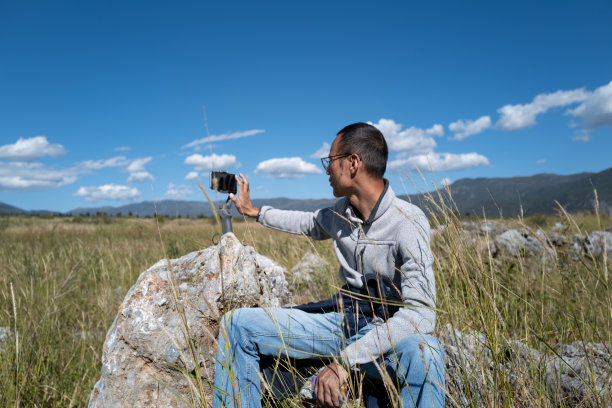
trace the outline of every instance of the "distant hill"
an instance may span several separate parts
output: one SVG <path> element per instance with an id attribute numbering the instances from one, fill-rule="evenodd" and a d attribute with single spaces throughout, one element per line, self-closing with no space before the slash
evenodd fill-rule
<path id="1" fill-rule="evenodd" d="M 576 212 L 584 210 L 595 210 L 595 200 L 594 189 L 597 190 L 600 214 L 612 214 L 612 168 L 597 173 L 583 173 L 564 176 L 552 174 L 540 174 L 528 177 L 460 179 L 455 182 L 450 186 L 453 199 L 461 213 L 469 212 L 474 215 L 482 215 L 484 211 L 489 216 L 511 216 L 518 215 L 522 209 L 524 214 L 543 213 L 553 213 L 559 207 L 555 204 L 556 200 L 569 212 Z"/>
<path id="2" fill-rule="evenodd" d="M 522 210 L 525 215 L 536 213 L 553 213 L 557 209 L 556 200 L 569 212 L 576 212 L 584 210 L 593 210 L 595 203 L 594 188 L 597 189 L 600 214 L 612 214 L 612 168 L 596 173 L 584 173 L 569 175 L 541 174 L 525 177 L 459 179 L 450 186 L 454 203 L 461 214 L 484 215 L 492 217 L 518 215 Z M 189 201 L 163 200 L 154 203 L 149 201 L 116 207 L 77 208 L 66 213 L 76 215 L 88 213 L 92 215 L 98 213 L 146 216 L 157 214 L 168 216 L 213 216 L 207 201 Z M 281 209 L 309 211 L 333 205 L 337 199 L 318 199 L 298 200 L 286 198 L 253 199 L 254 206 L 268 205 Z M 0 213 L 17 214 L 47 214 L 52 213 L 44 210 L 28 211 L 0 202 Z M 423 207 L 430 206 L 421 194 L 400 197 Z"/>

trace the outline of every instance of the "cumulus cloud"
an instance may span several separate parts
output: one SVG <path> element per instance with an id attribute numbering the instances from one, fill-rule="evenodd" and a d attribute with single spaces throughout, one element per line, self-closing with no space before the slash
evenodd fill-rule
<path id="1" fill-rule="evenodd" d="M 184 162 L 185 164 L 194 166 L 196 170 L 201 171 L 209 171 L 230 168 L 236 166 L 236 156 L 232 155 L 224 154 L 218 155 L 213 153 L 213 154 L 207 156 L 203 156 L 199 154 L 194 154 L 186 158 Z"/>
<path id="2" fill-rule="evenodd" d="M 113 149 L 116 151 L 130 151 L 132 148 L 129 146 L 120 146 Z"/>
<path id="3" fill-rule="evenodd" d="M 106 184 L 107 185 L 97 186 L 81 187 L 72 195 L 79 197 L 84 197 L 85 200 L 89 202 L 105 201 L 109 200 L 116 201 L 133 201 L 141 198 L 139 190 L 135 188 L 122 185 Z"/>
<path id="4" fill-rule="evenodd" d="M 145 157 L 147 158 L 136 159 L 134 160 L 128 165 L 127 170 L 129 173 L 141 172 L 145 171 L 144 165 L 148 163 L 152 160 L 152 157 Z"/>
<path id="5" fill-rule="evenodd" d="M 56 158 L 67 153 L 61 144 L 53 144 L 48 142 L 46 136 L 38 136 L 30 138 L 20 138 L 16 143 L 0 146 L 0 159 L 4 159 L 20 161 L 29 161 L 48 156 Z"/>
<path id="6" fill-rule="evenodd" d="M 257 174 L 264 174 L 273 178 L 297 178 L 302 177 L 307 174 L 319 174 L 323 172 L 319 167 L 311 163 L 306 162 L 299 157 L 291 157 L 289 158 L 275 158 L 263 161 L 258 164 L 254 172 Z"/>
<path id="7" fill-rule="evenodd" d="M 450 186 L 452 183 L 451 179 L 444 177 L 440 182 L 441 186 L 446 187 L 446 186 Z"/>
<path id="8" fill-rule="evenodd" d="M 490 116 L 483 116 L 473 121 L 471 120 L 462 121 L 464 120 L 459 120 L 450 124 L 448 129 L 454 133 L 454 137 L 450 138 L 453 140 L 462 140 L 472 135 L 478 134 L 485 130 L 491 126 L 491 120 Z"/>
<path id="9" fill-rule="evenodd" d="M 76 167 L 85 171 L 98 170 L 103 168 L 112 167 L 120 167 L 129 165 L 129 160 L 122 156 L 117 156 L 112 158 L 103 160 L 89 160 L 77 163 Z"/>
<path id="10" fill-rule="evenodd" d="M 431 127 L 433 128 L 426 129 L 426 134 L 442 137 L 444 134 L 444 129 L 442 125 L 438 124 L 433 124 L 435 125 Z"/>
<path id="11" fill-rule="evenodd" d="M 436 143 L 433 137 L 435 135 L 439 136 L 443 134 L 443 129 L 441 125 L 436 124 L 431 128 L 426 130 L 414 127 L 412 127 L 402 130 L 402 125 L 390 119 L 381 118 L 377 123 L 370 123 L 379 129 L 383 134 L 391 151 L 403 152 L 407 151 L 411 154 L 418 154 L 429 153 L 436 147 Z"/>
<path id="12" fill-rule="evenodd" d="M 573 141 L 578 142 L 586 143 L 590 141 L 591 137 L 590 132 L 587 130 L 583 129 L 583 130 L 576 132 L 572 139 Z"/>
<path id="13" fill-rule="evenodd" d="M 243 131 L 225 134 L 207 136 L 207 137 L 195 140 L 181 147 L 183 148 L 188 148 L 197 146 L 203 144 L 219 141 L 235 139 L 251 136 L 265 132 L 265 129 L 252 129 L 254 130 Z"/>
<path id="14" fill-rule="evenodd" d="M 488 165 L 489 161 L 485 156 L 475 153 L 454 154 L 452 153 L 429 153 L 420 155 L 412 156 L 407 158 L 394 160 L 389 162 L 388 166 L 391 170 L 422 171 L 434 171 L 432 172 L 461 170 Z"/>
<path id="15" fill-rule="evenodd" d="M 17 192 L 18 191 L 38 191 L 56 188 L 75 182 L 77 179 L 78 172 L 74 168 L 57 170 L 41 163 L 35 162 L 0 162 L 0 190 Z"/>
<path id="16" fill-rule="evenodd" d="M 527 104 L 505 105 L 496 111 L 502 115 L 496 124 L 497 128 L 504 130 L 515 130 L 527 128 L 535 124 L 537 115 L 542 114 L 553 108 L 566 106 L 575 103 L 584 101 L 588 97 L 588 92 L 583 88 L 567 91 L 560 90 L 553 93 L 545 93 L 536 96 L 532 102 Z"/>
<path id="17" fill-rule="evenodd" d="M 311 158 L 318 159 L 329 156 L 328 155 L 331 147 L 329 143 L 325 142 L 324 142 L 320 148 L 315 152 L 309 156 Z"/>
<path id="18" fill-rule="evenodd" d="M 192 171 L 193 172 L 189 172 L 185 177 L 185 180 L 196 180 L 198 177 L 198 172 Z"/>
<path id="19" fill-rule="evenodd" d="M 172 183 L 168 183 L 168 189 L 165 195 L 168 198 L 177 200 L 181 199 L 185 199 L 191 195 L 192 191 L 185 185 L 176 185 Z"/>
<path id="20" fill-rule="evenodd" d="M 131 183 L 136 182 L 143 182 L 147 180 L 154 180 L 154 178 L 151 174 L 146 171 L 138 171 L 140 172 L 135 172 L 131 173 L 127 180 L 127 182 Z"/>
<path id="21" fill-rule="evenodd" d="M 585 100 L 579 106 L 572 110 L 568 110 L 568 113 L 582 119 L 584 125 L 589 128 L 598 128 L 606 126 L 612 126 L 612 80 L 611 82 L 598 88 L 587 96 Z"/>

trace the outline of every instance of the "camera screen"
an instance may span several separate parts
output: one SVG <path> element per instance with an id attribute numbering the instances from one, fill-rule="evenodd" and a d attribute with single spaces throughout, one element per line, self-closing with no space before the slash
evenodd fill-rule
<path id="1" fill-rule="evenodd" d="M 222 193 L 230 193 L 237 194 L 237 183 L 234 174 L 222 171 L 223 172 L 211 172 L 210 187 L 212 189 L 218 191 Z"/>

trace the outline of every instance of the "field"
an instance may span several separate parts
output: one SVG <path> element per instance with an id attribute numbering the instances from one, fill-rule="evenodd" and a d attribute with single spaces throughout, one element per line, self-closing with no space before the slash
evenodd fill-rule
<path id="1" fill-rule="evenodd" d="M 140 274 L 159 259 L 174 258 L 210 245 L 217 226 L 212 219 L 188 219 L 112 217 L 45 217 L 12 216 L 0 218 L 0 406 L 85 406 L 94 384 L 99 377 L 102 345 L 124 295 Z M 433 244 L 438 295 L 438 326 L 451 325 L 460 330 L 471 329 L 486 333 L 494 354 L 503 352 L 503 343 L 514 338 L 540 350 L 575 341 L 612 343 L 612 319 L 610 279 L 610 262 L 585 256 L 573 261 L 569 247 L 559 249 L 555 259 L 495 258 L 477 250 L 462 238 L 462 220 L 449 212 L 430 219 L 433 228 L 445 223 L 447 229 L 436 235 Z M 308 251 L 316 253 L 330 263 L 329 269 L 316 278 L 317 285 L 292 288 L 297 302 L 323 298 L 330 294 L 330 283 L 339 284 L 334 274 L 338 266 L 330 241 L 319 242 L 266 229 L 251 221 L 235 220 L 233 229 L 240 240 L 289 269 Z M 489 405 L 546 405 L 555 399 L 536 379 L 511 383 L 500 377 L 491 386 L 495 396 Z M 611 218 L 587 213 L 568 216 L 561 213 L 556 216 L 536 216 L 503 221 L 512 225 L 549 230 L 556 221 L 567 225 L 567 235 L 603 229 L 612 225 Z M 609 406 L 612 402 L 609 395 L 585 401 L 589 405 Z"/>

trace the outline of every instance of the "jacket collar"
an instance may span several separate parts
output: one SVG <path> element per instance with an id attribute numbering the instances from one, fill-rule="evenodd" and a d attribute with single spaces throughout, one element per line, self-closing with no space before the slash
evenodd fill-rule
<path id="1" fill-rule="evenodd" d="M 350 221 L 365 224 L 370 224 L 384 214 L 391 206 L 395 197 L 395 195 L 387 179 L 383 179 L 384 183 L 384 188 L 367 221 L 364 222 L 362 219 L 357 216 L 354 209 L 350 203 L 350 199 L 346 198 L 347 207 L 345 213 Z"/>

